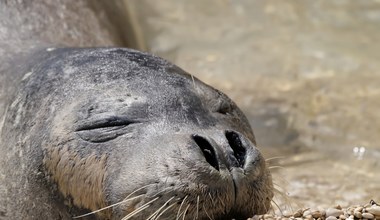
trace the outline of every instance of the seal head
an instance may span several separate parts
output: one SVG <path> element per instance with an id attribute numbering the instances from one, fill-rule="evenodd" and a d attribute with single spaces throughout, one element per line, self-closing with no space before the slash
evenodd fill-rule
<path id="1" fill-rule="evenodd" d="M 57 212 L 63 219 L 67 216 L 78 216 L 110 206 L 104 210 L 91 214 L 89 218 L 110 219 L 174 219 L 178 217 L 185 219 L 243 219 L 268 211 L 273 194 L 272 180 L 264 159 L 256 147 L 255 138 L 247 119 L 235 104 L 223 93 L 201 82 L 179 68 L 160 58 L 133 50 L 116 48 L 92 48 L 72 49 L 68 48 L 40 52 L 40 58 L 28 67 L 15 100 L 9 107 L 4 123 L 12 129 L 3 132 L 2 138 L 9 138 L 15 143 L 21 139 L 26 151 L 22 155 L 8 156 L 16 164 L 25 164 L 29 179 L 28 188 L 37 188 L 40 195 L 45 194 L 44 200 L 50 200 L 51 207 L 43 211 Z M 17 131 L 17 135 L 10 135 Z"/>

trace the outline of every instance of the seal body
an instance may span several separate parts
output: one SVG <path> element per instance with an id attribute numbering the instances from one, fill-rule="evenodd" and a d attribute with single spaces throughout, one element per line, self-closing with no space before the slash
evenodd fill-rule
<path id="1" fill-rule="evenodd" d="M 242 219 L 268 211 L 273 194 L 271 177 L 264 160 L 255 145 L 255 138 L 247 119 L 233 102 L 221 92 L 201 82 L 174 65 L 160 58 L 133 50 L 118 48 L 70 48 L 54 49 L 50 48 L 33 52 L 24 64 L 15 67 L 11 71 L 23 73 L 18 82 L 10 86 L 15 87 L 2 118 L 0 152 L 2 156 L 0 160 L 1 189 L 0 194 L 0 216 L 5 219 L 68 219 L 110 206 L 106 209 L 80 218 L 99 219 L 156 219 L 174 219 L 178 217 L 186 219 Z"/>

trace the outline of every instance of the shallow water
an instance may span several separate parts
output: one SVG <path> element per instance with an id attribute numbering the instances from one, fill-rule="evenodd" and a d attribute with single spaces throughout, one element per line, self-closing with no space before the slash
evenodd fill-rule
<path id="1" fill-rule="evenodd" d="M 380 1 L 372 0 L 361 1 L 351 0 L 298 0 L 271 0 L 263 1 L 241 0 L 180 1 L 174 0 L 157 3 L 152 0 L 127 1 L 136 11 L 138 29 L 142 34 L 149 50 L 172 61 L 197 77 L 228 94 L 245 112 L 254 129 L 259 147 L 267 158 L 280 156 L 285 158 L 270 160 L 276 183 L 287 192 L 293 207 L 326 207 L 337 204 L 344 206 L 367 203 L 371 198 L 380 202 L 380 148 L 379 144 L 380 120 Z M 287 204 L 278 195 L 276 200 L 283 209 Z"/>

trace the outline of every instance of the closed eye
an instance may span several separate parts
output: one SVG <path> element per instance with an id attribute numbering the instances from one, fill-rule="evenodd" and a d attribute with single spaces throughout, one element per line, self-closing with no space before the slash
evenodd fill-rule
<path id="1" fill-rule="evenodd" d="M 135 126 L 129 127 L 133 124 L 137 124 L 142 122 L 139 120 L 133 120 L 125 116 L 110 116 L 106 117 L 102 116 L 101 118 L 88 120 L 84 121 L 80 121 L 75 129 L 75 133 L 82 139 L 86 141 L 94 143 L 98 143 L 105 142 L 111 140 L 128 133 L 132 132 Z"/>
<path id="2" fill-rule="evenodd" d="M 131 119 L 125 116 L 111 116 L 111 117 L 96 119 L 97 120 L 86 121 L 79 124 L 75 130 L 76 131 L 90 130 L 102 128 L 116 127 L 123 126 L 123 127 L 131 124 L 138 123 L 140 122 L 136 120 L 131 120 Z"/>

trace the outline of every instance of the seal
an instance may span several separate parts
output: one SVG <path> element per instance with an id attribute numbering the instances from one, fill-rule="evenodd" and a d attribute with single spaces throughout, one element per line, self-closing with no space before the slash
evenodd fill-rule
<path id="1" fill-rule="evenodd" d="M 14 219 L 69 219 L 73 217 L 95 219 L 226 219 L 230 218 L 243 219 L 268 211 L 273 194 L 272 180 L 263 158 L 256 147 L 254 134 L 246 118 L 233 101 L 219 91 L 203 83 L 176 66 L 158 57 L 130 49 L 116 48 L 57 48 L 33 52 L 28 62 L 13 70 L 25 72 L 15 91 L 2 120 L 1 141 L 1 166 L 2 184 L 7 189 L 1 195 L 2 215 Z"/>
<path id="2" fill-rule="evenodd" d="M 253 132 L 246 118 L 233 101 L 219 91 L 205 84 L 176 66 L 158 57 L 134 50 L 114 47 L 104 48 L 74 48 L 86 46 L 117 45 L 109 36 L 119 36 L 105 30 L 118 30 L 95 19 L 95 13 L 87 7 L 95 1 L 47 0 L 34 2 L 26 1 L 0 1 L 0 188 L 0 219 L 58 219 L 63 220 L 74 219 L 244 219 L 268 211 L 273 194 L 273 184 L 264 159 L 257 148 Z M 58 48 L 54 45 L 75 46 Z"/>

